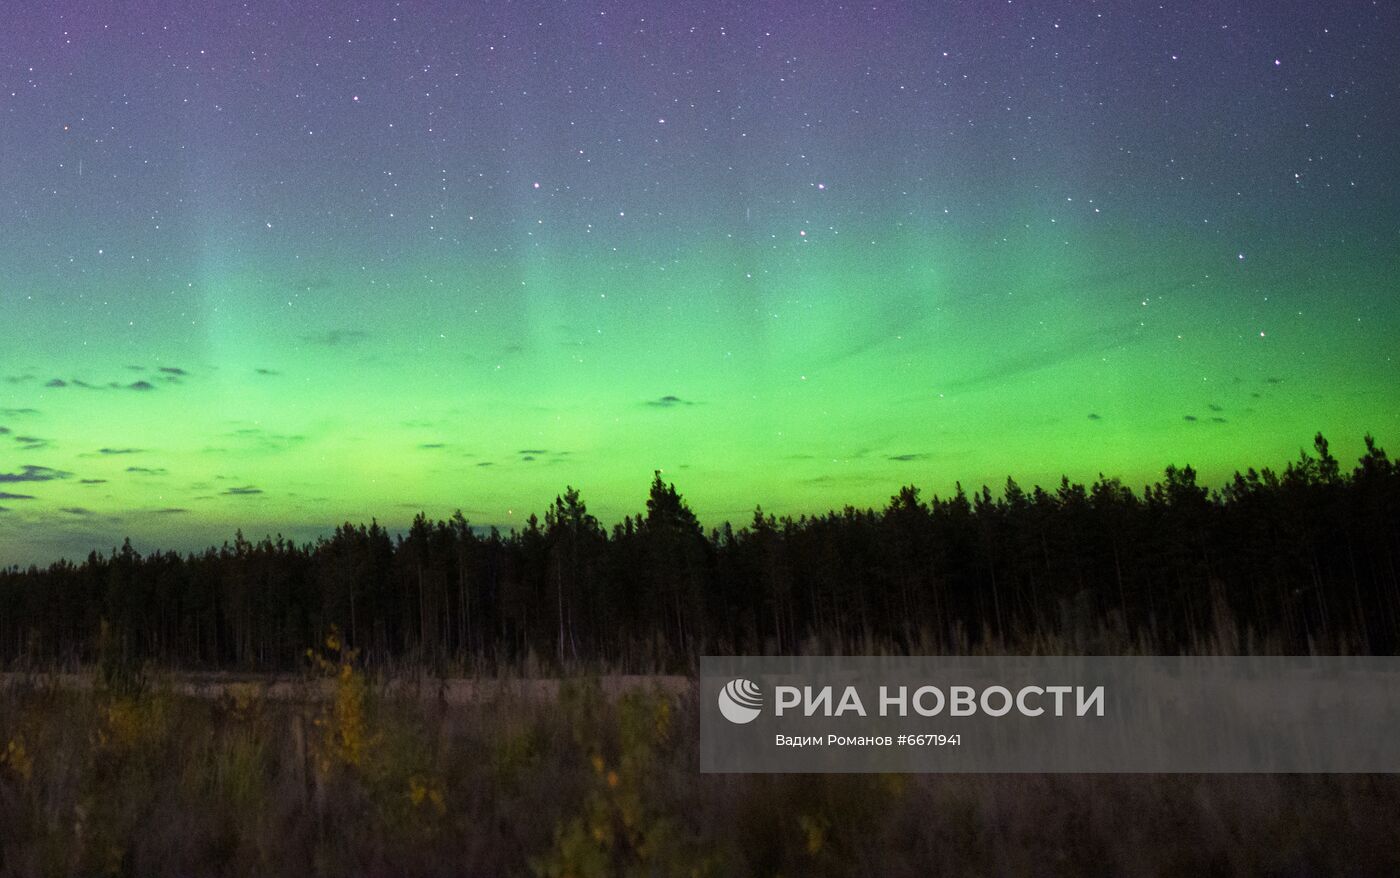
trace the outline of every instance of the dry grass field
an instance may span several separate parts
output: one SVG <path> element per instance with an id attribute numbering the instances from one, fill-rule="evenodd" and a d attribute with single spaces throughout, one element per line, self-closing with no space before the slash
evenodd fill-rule
<path id="1" fill-rule="evenodd" d="M 1393 841 L 1400 810 L 1400 778 L 1370 776 L 1018 776 L 700 775 L 697 762 L 698 711 L 692 686 L 682 677 L 584 677 L 556 680 L 419 683 L 371 681 L 332 640 L 304 678 L 148 677 L 114 683 L 87 676 L 9 675 L 0 694 L 0 875 L 438 875 L 637 876 L 1008 875 L 1375 875 L 1400 873 L 1400 848 Z"/>

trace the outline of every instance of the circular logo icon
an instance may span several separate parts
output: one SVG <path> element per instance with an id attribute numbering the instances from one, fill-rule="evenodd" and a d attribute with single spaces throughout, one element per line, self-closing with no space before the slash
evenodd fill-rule
<path id="1" fill-rule="evenodd" d="M 762 703 L 761 691 L 758 685 L 747 679 L 739 678 L 727 683 L 719 694 L 718 703 L 722 715 L 732 723 L 741 724 L 749 723 L 758 717 L 761 711 Z"/>

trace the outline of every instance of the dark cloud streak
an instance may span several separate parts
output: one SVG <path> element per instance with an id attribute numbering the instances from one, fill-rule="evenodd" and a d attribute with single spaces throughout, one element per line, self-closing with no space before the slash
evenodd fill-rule
<path id="1" fill-rule="evenodd" d="M 40 482 L 64 479 L 71 477 L 72 473 L 41 466 L 28 465 L 21 467 L 20 473 L 6 473 L 0 472 L 0 483 L 36 482 Z"/>
<path id="2" fill-rule="evenodd" d="M 655 408 L 671 408 L 689 406 L 697 404 L 692 401 L 683 399 L 677 396 L 668 394 L 653 400 L 647 400 L 644 405 Z"/>

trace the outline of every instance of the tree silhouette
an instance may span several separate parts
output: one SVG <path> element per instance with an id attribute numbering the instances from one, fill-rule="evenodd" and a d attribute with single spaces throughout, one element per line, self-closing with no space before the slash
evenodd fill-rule
<path id="1" fill-rule="evenodd" d="M 645 670 L 687 668 L 703 652 L 788 653 L 803 651 L 961 649 L 980 642 L 1008 648 L 1054 641 L 1088 651 L 1108 635 L 1170 651 L 1267 643 L 1280 650 L 1338 649 L 1390 653 L 1400 628 L 1400 469 L 1368 435 L 1362 458 L 1347 472 L 1320 435 L 1281 471 L 1250 468 L 1210 491 L 1190 466 L 1168 466 L 1162 479 L 1136 493 L 1113 477 L 1027 490 L 1007 478 L 999 497 L 987 488 L 926 499 L 915 485 L 902 486 L 882 509 L 846 508 L 816 516 L 775 517 L 758 508 L 742 528 L 725 523 L 707 535 L 679 491 L 655 472 L 641 513 L 604 530 L 572 485 L 516 532 L 474 528 L 461 513 L 437 522 L 421 514 L 397 537 L 378 524 L 344 524 L 314 543 L 298 545 L 276 536 L 252 542 L 239 531 L 231 543 L 197 553 L 139 553 L 128 543 L 80 562 L 0 571 L 0 661 L 6 664 L 155 662 L 173 667 L 295 668 L 307 645 L 321 642 L 333 625 L 374 665 L 398 661 L 489 668 L 535 658 L 561 666 L 594 663 Z"/>

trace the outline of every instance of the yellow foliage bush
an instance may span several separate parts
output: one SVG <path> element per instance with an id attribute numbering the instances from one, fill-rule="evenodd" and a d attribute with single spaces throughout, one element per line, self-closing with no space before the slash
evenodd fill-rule
<path id="1" fill-rule="evenodd" d="M 408 797 L 414 808 L 428 807 L 439 816 L 445 815 L 446 807 L 445 798 L 441 781 L 435 778 L 413 775 L 409 780 Z"/>
<path id="2" fill-rule="evenodd" d="M 166 723 L 165 705 L 160 698 L 149 696 L 116 696 L 99 709 L 99 723 L 94 734 L 99 749 L 117 753 L 133 753 L 145 749 L 146 744 L 160 739 L 164 734 Z"/>
<path id="3" fill-rule="evenodd" d="M 9 741 L 4 751 L 0 753 L 0 764 L 5 766 L 22 781 L 27 783 L 32 779 L 33 769 L 33 762 L 27 751 L 23 737 L 19 736 Z"/>
<path id="4" fill-rule="evenodd" d="M 359 651 L 345 646 L 340 638 L 338 630 L 333 626 L 325 641 L 326 654 L 319 654 L 312 650 L 306 652 L 321 673 L 334 679 L 332 696 L 315 723 L 320 731 L 317 753 L 317 764 L 323 774 L 328 773 L 336 766 L 359 768 L 364 766 L 379 737 L 371 731 L 368 715 L 369 686 L 364 674 L 353 665 Z"/>

